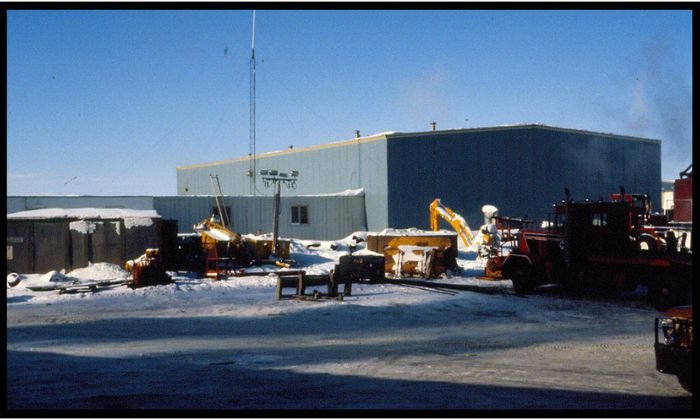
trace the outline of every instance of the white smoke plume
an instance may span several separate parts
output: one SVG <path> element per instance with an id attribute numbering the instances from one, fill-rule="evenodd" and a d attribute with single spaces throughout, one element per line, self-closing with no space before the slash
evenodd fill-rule
<path id="1" fill-rule="evenodd" d="M 634 91 L 627 124 L 629 130 L 637 135 L 661 139 L 662 171 L 662 179 L 673 179 L 692 162 L 692 100 L 691 96 L 692 82 L 685 74 L 684 70 L 674 55 L 672 45 L 661 39 L 647 46 L 645 59 L 635 82 Z"/>

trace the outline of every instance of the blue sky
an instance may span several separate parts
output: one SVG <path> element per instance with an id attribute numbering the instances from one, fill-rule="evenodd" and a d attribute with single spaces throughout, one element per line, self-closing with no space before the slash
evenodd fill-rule
<path id="1" fill-rule="evenodd" d="M 364 135 L 387 131 L 426 131 L 434 120 L 440 129 L 533 123 L 643 137 L 662 139 L 662 178 L 673 179 L 692 162 L 692 12 L 680 11 L 477 11 L 362 11 L 257 10 L 256 14 L 256 141 L 258 153 L 352 139 L 357 129 Z M 7 194 L 176 195 L 176 167 L 247 156 L 249 149 L 249 70 L 251 50 L 252 11 L 11 11 L 7 19 Z"/>

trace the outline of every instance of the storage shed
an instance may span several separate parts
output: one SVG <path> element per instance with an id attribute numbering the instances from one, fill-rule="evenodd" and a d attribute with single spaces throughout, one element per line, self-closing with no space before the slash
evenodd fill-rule
<path id="1" fill-rule="evenodd" d="M 402 228 L 413 227 L 429 229 L 429 204 L 435 198 L 464 216 L 474 229 L 484 220 L 480 210 L 484 204 L 496 205 L 501 215 L 524 216 L 544 221 L 552 203 L 563 199 L 566 187 L 570 190 L 574 200 L 606 199 L 623 185 L 628 192 L 649 193 L 654 210 L 660 210 L 661 176 L 660 140 L 539 125 L 515 125 L 496 127 L 407 133 L 390 132 L 317 146 L 261 154 L 254 157 L 256 169 L 299 170 L 296 194 L 315 194 L 332 193 L 349 189 L 362 189 L 364 193 L 367 228 L 375 232 L 388 227 Z M 260 175 L 249 173 L 252 157 L 186 166 L 177 168 L 178 195 L 196 195 L 211 192 L 210 175 L 218 176 L 224 194 L 233 196 L 263 194 L 265 190 Z"/>
<path id="2" fill-rule="evenodd" d="M 146 248 L 159 248 L 162 242 L 161 227 L 161 217 L 153 210 L 108 209 L 94 208 L 75 208 L 69 209 L 52 208 L 48 209 L 25 211 L 7 214 L 7 270 L 22 273 L 44 273 L 52 270 L 73 269 L 88 266 L 90 262 L 106 262 L 121 265 L 128 260 L 142 255 Z"/>

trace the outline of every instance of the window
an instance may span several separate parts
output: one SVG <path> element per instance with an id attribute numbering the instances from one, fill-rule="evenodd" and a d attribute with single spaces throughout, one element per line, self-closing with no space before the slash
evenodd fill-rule
<path id="1" fill-rule="evenodd" d="M 292 220 L 291 221 L 292 224 L 309 224 L 308 215 L 308 206 L 304 205 L 298 205 L 296 206 L 292 206 L 291 209 Z"/>

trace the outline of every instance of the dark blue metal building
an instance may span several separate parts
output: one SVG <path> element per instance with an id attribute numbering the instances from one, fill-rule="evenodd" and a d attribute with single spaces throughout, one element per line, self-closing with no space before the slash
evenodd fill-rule
<path id="1" fill-rule="evenodd" d="M 347 190 L 364 189 L 367 229 L 376 231 L 384 228 L 429 227 L 428 205 L 435 198 L 441 198 L 444 204 L 463 215 L 474 230 L 483 222 L 481 207 L 485 204 L 496 205 L 501 215 L 545 220 L 552 203 L 563 199 L 565 187 L 570 189 L 573 200 L 604 199 L 624 186 L 627 192 L 649 193 L 655 210 L 660 210 L 661 182 L 660 140 L 537 125 L 514 125 L 497 127 L 405 133 L 391 132 L 313 147 L 294 149 L 257 155 L 254 162 L 257 169 L 296 170 L 300 172 L 296 191 L 283 191 L 283 195 L 335 194 Z M 177 168 L 178 195 L 194 195 L 211 194 L 210 175 L 218 175 L 223 194 L 229 196 L 269 196 L 273 193 L 257 175 L 252 192 L 249 171 L 250 157 Z M 323 212 L 322 223 L 333 223 L 333 205 L 324 204 Z M 348 217 L 342 211 L 337 217 Z"/>

